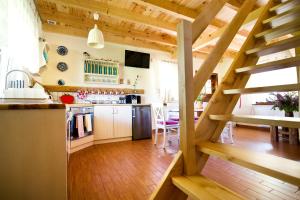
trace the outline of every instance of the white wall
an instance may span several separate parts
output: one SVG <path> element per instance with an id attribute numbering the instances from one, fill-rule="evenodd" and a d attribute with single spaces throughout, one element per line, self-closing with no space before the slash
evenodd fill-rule
<path id="1" fill-rule="evenodd" d="M 164 100 L 173 102 L 178 100 L 178 69 L 177 62 L 171 58 L 169 54 L 162 52 L 146 49 L 108 43 L 105 44 L 105 48 L 99 50 L 88 48 L 86 44 L 86 38 L 74 37 L 60 34 L 48 33 L 44 33 L 44 37 L 47 41 L 50 47 L 49 58 L 49 62 L 47 68 L 42 72 L 41 76 L 43 84 L 57 85 L 57 81 L 61 79 L 65 80 L 66 85 L 75 86 L 88 86 L 111 87 L 121 87 L 130 88 L 134 87 L 131 85 L 127 85 L 127 79 L 131 80 L 132 85 L 134 81 L 137 74 L 141 77 L 137 87 L 145 90 L 144 101 L 146 103 L 151 103 Z M 116 60 L 123 64 L 125 59 L 124 56 L 125 49 L 150 53 L 151 57 L 150 69 L 143 69 L 127 67 L 124 67 L 124 84 L 118 85 L 110 85 L 85 83 L 83 77 L 83 60 L 84 62 L 83 52 L 89 52 L 93 57 Z M 218 75 L 219 84 L 224 76 L 233 60 L 229 58 L 224 58 L 217 66 L 214 72 L 219 74 Z M 62 57 L 55 52 L 58 45 L 63 45 L 67 47 L 69 51 L 68 55 Z M 57 63 L 61 61 L 68 63 L 69 68 L 66 72 L 60 72 L 56 67 Z M 200 59 L 193 59 L 194 71 L 198 69 L 204 61 Z"/>
<path id="2" fill-rule="evenodd" d="M 86 42 L 86 38 L 74 37 L 60 34 L 48 33 L 44 33 L 44 37 L 47 41 L 50 47 L 49 56 L 49 62 L 47 67 L 41 72 L 41 77 L 43 84 L 53 85 L 57 85 L 57 81 L 61 79 L 65 80 L 66 85 L 73 86 L 87 86 L 110 87 L 116 87 L 133 88 L 132 84 L 138 74 L 141 78 L 138 82 L 137 87 L 145 90 L 144 101 L 146 103 L 150 103 L 155 100 L 163 98 L 163 96 L 157 96 L 164 94 L 165 89 L 170 90 L 170 99 L 178 99 L 177 74 L 177 65 L 166 62 L 164 60 L 170 61 L 171 59 L 170 55 L 164 52 L 156 51 L 128 46 L 109 43 L 105 43 L 105 48 L 98 50 L 87 47 Z M 124 67 L 124 84 L 118 85 L 92 84 L 84 82 L 83 74 L 84 76 L 83 65 L 84 59 L 83 52 L 88 52 L 92 56 L 98 58 L 110 59 L 115 60 L 124 65 L 125 55 L 125 49 L 143 52 L 150 53 L 151 57 L 150 69 L 144 69 L 128 67 Z M 69 51 L 67 56 L 61 56 L 56 53 L 56 49 L 58 45 L 63 45 L 67 47 Z M 60 72 L 56 67 L 57 63 L 61 61 L 66 62 L 69 68 L 66 72 Z M 127 85 L 127 79 L 130 79 L 132 85 Z"/>

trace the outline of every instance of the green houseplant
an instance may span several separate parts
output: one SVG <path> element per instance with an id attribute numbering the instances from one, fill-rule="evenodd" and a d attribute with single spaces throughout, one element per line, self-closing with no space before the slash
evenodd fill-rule
<path id="1" fill-rule="evenodd" d="M 298 111 L 299 107 L 299 101 L 298 96 L 296 92 L 290 92 L 286 93 L 271 93 L 271 97 L 267 99 L 267 101 L 273 103 L 273 105 L 272 109 L 275 110 L 278 108 L 280 111 L 284 111 L 286 117 L 291 117 L 295 116 L 293 114 L 294 111 Z"/>

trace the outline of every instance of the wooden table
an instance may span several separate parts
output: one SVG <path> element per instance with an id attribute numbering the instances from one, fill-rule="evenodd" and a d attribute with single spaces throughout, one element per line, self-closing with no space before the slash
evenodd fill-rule
<path id="1" fill-rule="evenodd" d="M 288 135 L 289 139 L 289 144 L 298 144 L 299 142 L 299 138 L 298 129 L 296 128 L 288 128 L 288 131 L 279 130 L 278 126 L 272 126 L 270 127 L 271 137 L 271 141 L 275 141 L 278 142 L 279 140 L 279 135 Z"/>

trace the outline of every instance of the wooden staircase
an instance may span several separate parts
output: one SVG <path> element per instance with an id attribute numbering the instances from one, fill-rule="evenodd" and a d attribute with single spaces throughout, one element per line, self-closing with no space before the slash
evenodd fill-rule
<path id="1" fill-rule="evenodd" d="M 182 112 L 181 131 L 181 149 L 174 161 L 175 165 L 171 166 L 169 170 L 163 179 L 162 183 L 152 195 L 150 199 L 166 199 L 168 193 L 171 194 L 175 191 L 181 191 L 184 195 L 179 195 L 171 199 L 186 199 L 188 195 L 194 199 L 202 199 L 206 200 L 215 199 L 244 199 L 241 196 L 207 178 L 200 175 L 201 172 L 209 156 L 216 156 L 220 158 L 298 186 L 300 186 L 300 163 L 295 161 L 224 144 L 217 143 L 220 135 L 227 121 L 232 121 L 253 124 L 259 124 L 283 126 L 293 128 L 300 128 L 300 118 L 265 116 L 237 115 L 233 115 L 232 112 L 241 94 L 296 91 L 300 91 L 300 84 L 295 84 L 250 88 L 245 88 L 247 82 L 252 74 L 265 72 L 298 66 L 300 66 L 300 56 L 293 57 L 262 64 L 257 64 L 259 57 L 295 48 L 300 46 L 300 36 L 296 33 L 300 31 L 300 0 L 290 0 L 282 2 L 275 0 L 270 0 L 259 15 L 253 28 L 226 74 L 222 82 L 218 87 L 205 110 L 202 114 L 197 124 L 195 129 L 191 126 L 193 107 L 187 104 L 193 102 L 215 67 L 210 66 L 206 74 L 203 69 L 201 73 L 196 75 L 192 83 L 187 80 L 188 72 L 183 70 L 179 77 L 179 81 L 180 85 L 186 88 L 180 95 L 185 95 L 180 103 Z M 188 34 L 183 31 L 178 39 L 185 42 L 180 43 L 179 48 L 183 48 L 178 56 L 180 67 L 187 69 L 192 65 L 188 62 L 188 55 L 190 46 L 187 42 Z M 250 1 L 246 0 L 237 15 L 243 12 L 244 7 Z M 172 171 L 173 167 L 183 165 L 182 170 Z M 194 94 L 189 91 L 194 87 Z"/>

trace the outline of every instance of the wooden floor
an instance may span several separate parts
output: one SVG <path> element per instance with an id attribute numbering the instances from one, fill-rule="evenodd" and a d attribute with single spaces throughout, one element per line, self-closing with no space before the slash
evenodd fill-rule
<path id="1" fill-rule="evenodd" d="M 147 200 L 170 163 L 178 147 L 174 136 L 170 145 L 165 152 L 160 146 L 155 147 L 150 140 L 124 142 L 98 145 L 84 149 L 71 155 L 70 159 L 68 175 L 69 187 L 69 197 L 73 200 L 95 200 L 99 199 L 104 200 L 130 199 Z M 270 177 L 255 172 L 216 158 L 210 158 L 206 166 L 203 171 L 204 175 L 209 177 L 239 193 L 250 199 L 264 199 L 279 200 L 300 199 L 300 191 L 298 187 L 291 185 Z M 271 144 L 269 138 L 269 133 L 265 132 L 242 128 L 234 128 L 235 138 L 235 145 L 250 148 L 300 161 L 300 145 L 296 145 L 292 146 L 287 143 L 275 144 Z"/>

